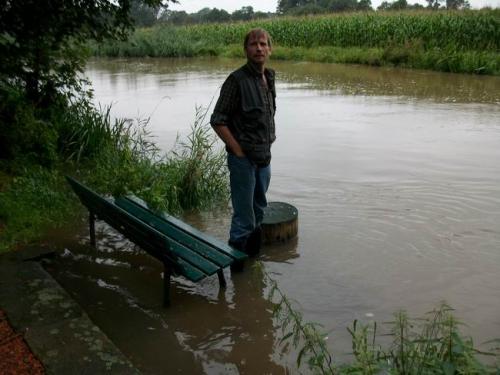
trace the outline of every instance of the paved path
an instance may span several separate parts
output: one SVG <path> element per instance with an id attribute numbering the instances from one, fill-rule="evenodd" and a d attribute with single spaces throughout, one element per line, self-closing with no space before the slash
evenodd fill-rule
<path id="1" fill-rule="evenodd" d="M 87 315 L 82 309 L 42 267 L 37 260 L 25 260 L 30 257 L 37 257 L 41 254 L 23 252 L 8 253 L 0 257 L 0 308 L 5 311 L 14 329 L 22 334 L 33 352 L 43 364 L 47 374 L 103 374 L 108 373 L 128 375 L 140 373 L 114 345 L 98 327 L 94 325 Z"/>

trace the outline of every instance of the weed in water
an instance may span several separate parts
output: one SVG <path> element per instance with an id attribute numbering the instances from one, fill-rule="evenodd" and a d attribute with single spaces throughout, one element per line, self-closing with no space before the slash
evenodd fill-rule
<path id="1" fill-rule="evenodd" d="M 446 303 L 442 303 L 423 317 L 418 319 L 411 319 L 405 311 L 396 312 L 394 322 L 389 323 L 390 329 L 389 335 L 393 342 L 385 349 L 376 342 L 379 336 L 377 323 L 363 324 L 356 320 L 348 330 L 352 337 L 353 362 L 348 364 L 334 364 L 326 344 L 326 335 L 320 331 L 321 325 L 304 321 L 303 317 L 294 304 L 279 288 L 275 280 L 267 274 L 262 264 L 256 263 L 256 269 L 260 276 L 268 285 L 270 289 L 269 297 L 274 303 L 273 315 L 277 322 L 282 337 L 278 344 L 291 346 L 298 350 L 297 365 L 299 369 L 306 359 L 310 372 L 322 374 L 402 374 L 406 375 L 457 374 L 498 374 L 500 369 L 493 366 L 489 367 L 479 362 L 478 355 L 487 355 L 499 358 L 498 347 L 487 353 L 477 350 L 474 346 L 472 339 L 461 335 L 459 328 L 461 324 L 453 315 L 453 311 Z M 500 341 L 494 340 L 490 342 L 498 345 Z"/>

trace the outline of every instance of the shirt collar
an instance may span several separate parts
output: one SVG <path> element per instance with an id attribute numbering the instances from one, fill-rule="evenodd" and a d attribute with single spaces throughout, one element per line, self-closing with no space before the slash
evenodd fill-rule
<path id="1" fill-rule="evenodd" d="M 255 76 L 260 77 L 261 75 L 261 73 L 251 62 L 247 61 L 246 65 L 251 74 Z M 264 74 L 268 75 L 268 69 L 266 68 L 264 68 Z"/>

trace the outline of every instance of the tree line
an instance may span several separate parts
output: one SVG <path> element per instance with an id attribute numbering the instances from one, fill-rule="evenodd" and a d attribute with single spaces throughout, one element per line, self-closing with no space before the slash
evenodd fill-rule
<path id="1" fill-rule="evenodd" d="M 184 25 L 208 23 L 217 23 L 254 20 L 268 18 L 281 15 L 296 15 L 319 14 L 342 12 L 373 11 L 371 0 L 279 0 L 277 6 L 276 13 L 270 12 L 255 11 L 252 6 L 245 6 L 230 13 L 223 9 L 205 7 L 197 12 L 193 13 L 172 10 L 167 7 L 152 7 L 139 0 L 132 0 L 131 5 L 131 14 L 137 26 L 148 27 L 158 23 L 178 25 Z M 393 1 L 383 1 L 377 9 L 381 11 L 423 9 L 437 10 L 442 9 L 470 9 L 470 4 L 468 0 L 426 0 L 426 6 L 417 3 L 411 4 L 406 0 L 395 0 Z"/>
<path id="2" fill-rule="evenodd" d="M 361 11 L 373 10 L 371 0 L 278 0 L 277 14 L 318 13 L 325 13 Z M 392 10 L 415 9 L 423 9 L 425 8 L 433 10 L 444 9 L 466 9 L 470 8 L 470 3 L 466 0 L 426 0 L 427 7 L 417 3 L 411 4 L 406 0 L 396 0 L 392 1 L 384 1 L 376 10 Z"/>

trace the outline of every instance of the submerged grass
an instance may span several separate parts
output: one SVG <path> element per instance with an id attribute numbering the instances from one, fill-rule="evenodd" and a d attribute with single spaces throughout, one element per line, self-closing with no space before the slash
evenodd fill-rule
<path id="1" fill-rule="evenodd" d="M 256 263 L 256 270 L 269 286 L 269 297 L 274 303 L 273 316 L 281 334 L 279 345 L 285 350 L 292 348 L 298 350 L 297 363 L 299 370 L 305 363 L 310 373 L 325 374 L 361 374 L 365 375 L 384 374 L 422 375 L 441 374 L 499 374 L 500 354 L 497 339 L 490 342 L 498 345 L 489 352 L 483 352 L 476 349 L 471 338 L 463 336 L 460 331 L 461 323 L 453 316 L 453 309 L 444 302 L 420 318 L 412 319 L 404 310 L 394 314 L 394 320 L 388 323 L 389 330 L 382 335 L 391 337 L 391 342 L 384 347 L 376 342 L 380 335 L 377 330 L 377 323 L 365 324 L 355 320 L 348 330 L 351 336 L 353 361 L 348 364 L 337 364 L 328 350 L 326 342 L 327 335 L 321 331 L 321 325 L 305 321 L 296 304 L 283 293 L 274 279 L 266 273 L 262 264 Z M 498 365 L 486 366 L 478 359 L 479 355 L 496 357 Z"/>
<path id="2" fill-rule="evenodd" d="M 282 17 L 266 20 L 227 24 L 209 24 L 178 27 L 164 26 L 136 30 L 126 42 L 118 42 L 91 46 L 95 55 L 117 57 L 186 57 L 211 55 L 237 57 L 243 56 L 241 44 L 245 34 L 251 27 L 265 27 L 274 39 L 273 58 L 288 60 L 302 60 L 324 62 L 369 64 L 377 66 L 386 65 L 428 69 L 440 71 L 500 75 L 500 9 L 492 10 L 450 11 L 432 12 L 428 11 L 378 12 L 300 17 Z"/>

